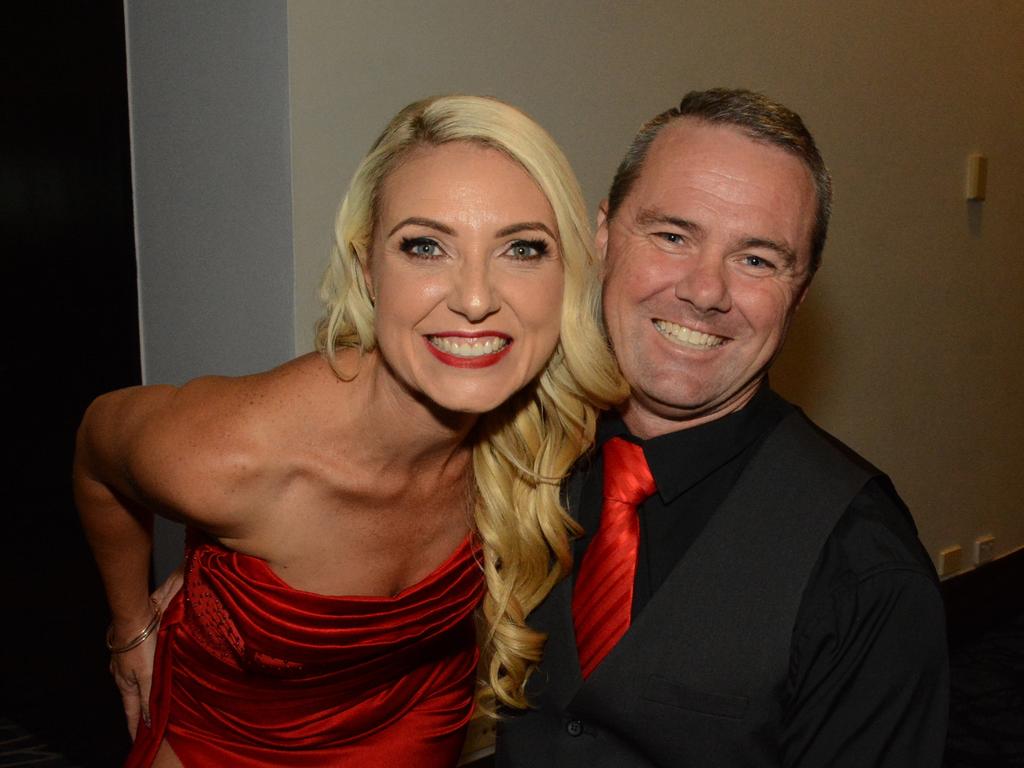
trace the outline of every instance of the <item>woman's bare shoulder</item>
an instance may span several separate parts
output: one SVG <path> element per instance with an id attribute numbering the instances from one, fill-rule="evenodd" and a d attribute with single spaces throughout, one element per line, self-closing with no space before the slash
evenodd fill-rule
<path id="1" fill-rule="evenodd" d="M 137 387 L 112 393 L 96 400 L 84 422 L 107 457 L 107 467 L 122 467 L 121 476 L 132 496 L 170 515 L 209 529 L 238 533 L 238 524 L 259 515 L 263 502 L 283 470 L 282 452 L 291 421 L 302 416 L 294 406 L 306 388 L 319 376 L 317 361 L 305 356 L 263 373 L 239 377 L 208 376 L 195 379 L 180 387 L 158 386 Z"/>
<path id="2" fill-rule="evenodd" d="M 178 388 L 143 387 L 125 391 L 130 399 L 135 400 L 134 410 L 144 410 L 150 438 L 161 436 L 169 449 L 191 447 L 202 449 L 212 447 L 219 450 L 236 444 L 247 445 L 275 439 L 274 428 L 279 425 L 279 412 L 292 412 L 298 398 L 324 378 L 325 363 L 315 355 L 305 355 L 268 371 L 239 377 L 206 376 L 195 379 Z"/>

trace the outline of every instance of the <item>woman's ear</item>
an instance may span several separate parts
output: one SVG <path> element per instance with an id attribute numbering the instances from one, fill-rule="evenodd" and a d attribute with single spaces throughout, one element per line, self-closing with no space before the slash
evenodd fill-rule
<path id="1" fill-rule="evenodd" d="M 597 214 L 595 237 L 595 244 L 598 257 L 602 264 L 601 269 L 603 275 L 606 260 L 608 240 L 608 202 L 607 198 L 600 203 Z"/>
<path id="2" fill-rule="evenodd" d="M 375 292 L 370 264 L 369 254 L 353 246 L 353 249 L 360 266 L 366 289 L 371 305 L 375 304 Z"/>

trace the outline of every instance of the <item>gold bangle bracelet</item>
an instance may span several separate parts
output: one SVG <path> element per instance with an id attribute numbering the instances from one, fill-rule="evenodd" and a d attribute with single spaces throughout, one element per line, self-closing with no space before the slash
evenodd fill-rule
<path id="1" fill-rule="evenodd" d="M 160 622 L 161 614 L 159 604 L 151 598 L 151 602 L 154 613 L 148 625 L 140 632 L 123 645 L 119 646 L 114 646 L 112 642 L 113 638 L 113 623 L 110 624 L 106 636 L 106 644 L 109 652 L 113 654 L 118 654 L 126 652 L 135 648 L 142 644 L 152 633 L 156 629 Z"/>

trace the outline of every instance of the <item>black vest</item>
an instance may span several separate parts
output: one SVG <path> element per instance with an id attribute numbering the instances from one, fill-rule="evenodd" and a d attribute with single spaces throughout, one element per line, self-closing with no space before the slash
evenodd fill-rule
<path id="1" fill-rule="evenodd" d="M 762 443 L 725 501 L 620 641 L 585 683 L 581 680 L 571 619 L 571 579 L 562 581 L 530 618 L 530 625 L 550 633 L 542 669 L 531 678 L 529 689 L 535 709 L 524 715 L 511 715 L 499 725 L 497 761 L 498 768 L 530 768 L 545 766 L 597 768 L 779 766 L 778 737 L 790 657 L 791 636 L 807 580 L 830 533 L 857 493 L 876 472 L 818 430 L 799 410 L 784 418 Z"/>

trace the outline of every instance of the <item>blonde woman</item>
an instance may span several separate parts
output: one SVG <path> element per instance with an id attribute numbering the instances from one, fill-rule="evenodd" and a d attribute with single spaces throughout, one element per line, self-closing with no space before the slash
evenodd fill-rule
<path id="1" fill-rule="evenodd" d="M 548 134 L 522 112 L 493 99 L 447 95 L 411 104 L 392 120 L 356 173 L 336 222 L 336 245 L 322 291 L 327 310 L 318 333 L 319 350 L 265 373 L 241 378 L 200 378 L 180 388 L 153 386 L 112 392 L 91 405 L 80 429 L 75 475 L 80 513 L 103 576 L 113 617 L 108 643 L 135 741 L 129 766 L 454 765 L 471 709 L 477 668 L 482 705 L 523 707 L 523 684 L 541 655 L 544 637 L 526 627 L 524 618 L 568 568 L 570 521 L 559 504 L 558 483 L 592 440 L 596 411 L 625 394 L 598 321 L 598 287 L 584 205 L 571 168 Z M 183 587 L 161 614 L 146 592 L 153 512 L 186 522 L 190 531 Z"/>

